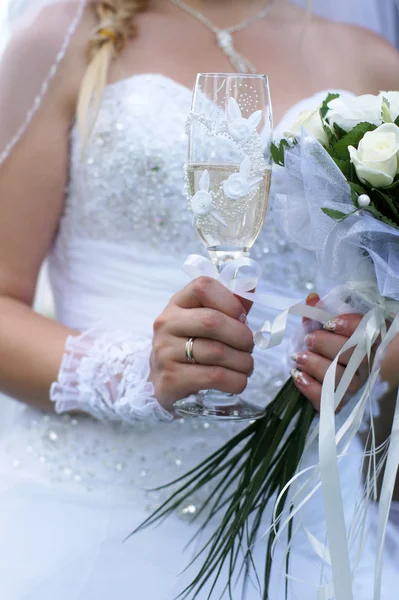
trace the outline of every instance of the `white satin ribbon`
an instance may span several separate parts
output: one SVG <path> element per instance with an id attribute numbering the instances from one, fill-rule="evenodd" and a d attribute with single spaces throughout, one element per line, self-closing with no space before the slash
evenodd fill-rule
<path id="1" fill-rule="evenodd" d="M 261 275 L 261 267 L 255 260 L 243 257 L 230 261 L 219 271 L 211 260 L 200 255 L 190 254 L 184 263 L 183 270 L 193 279 L 203 276 L 212 278 L 217 280 L 230 290 L 234 294 L 240 297 L 279 312 L 273 322 L 266 321 L 254 337 L 256 345 L 263 350 L 278 346 L 283 340 L 287 326 L 288 318 L 290 314 L 308 318 L 324 323 L 333 317 L 330 313 L 321 309 L 307 306 L 297 298 L 284 297 L 269 293 L 262 294 L 256 291 Z"/>

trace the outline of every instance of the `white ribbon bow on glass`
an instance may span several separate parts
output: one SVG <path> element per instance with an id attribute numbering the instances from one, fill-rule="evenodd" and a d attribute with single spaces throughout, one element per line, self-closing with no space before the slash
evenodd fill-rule
<path id="1" fill-rule="evenodd" d="M 261 275 L 261 267 L 254 259 L 243 257 L 227 262 L 220 272 L 211 260 L 200 255 L 190 254 L 186 260 L 183 268 L 186 274 L 195 279 L 202 276 L 216 279 L 236 295 L 247 300 L 279 312 L 273 322 L 266 320 L 254 337 L 256 345 L 263 350 L 278 346 L 284 338 L 289 314 L 305 317 L 324 323 L 333 317 L 330 313 L 321 309 L 308 306 L 296 298 L 283 297 L 275 294 L 267 293 L 260 293 L 256 291 Z"/>

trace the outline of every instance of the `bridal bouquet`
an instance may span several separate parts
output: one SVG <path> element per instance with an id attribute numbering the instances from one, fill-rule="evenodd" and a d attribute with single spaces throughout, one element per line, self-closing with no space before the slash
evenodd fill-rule
<path id="1" fill-rule="evenodd" d="M 377 96 L 345 97 L 331 93 L 317 110 L 303 114 L 285 138 L 271 148 L 273 159 L 284 171 L 284 190 L 275 198 L 273 212 L 277 222 L 290 240 L 316 253 L 321 270 L 338 284 L 327 300 L 328 313 L 322 308 L 298 310 L 298 304 L 278 317 L 269 329 L 275 344 L 282 339 L 288 313 L 302 314 L 322 322 L 334 313 L 356 311 L 364 314 L 363 320 L 340 354 L 349 350 L 353 352 L 341 382 L 335 387 L 338 355 L 326 375 L 323 386 L 320 419 L 314 420 L 315 411 L 289 378 L 274 400 L 267 406 L 264 418 L 251 424 L 193 470 L 171 484 L 178 487 L 170 497 L 141 527 L 147 526 L 164 518 L 200 488 L 214 481 L 214 490 L 196 516 L 202 515 L 201 532 L 219 516 L 212 534 L 196 557 L 204 558 L 197 576 L 181 595 L 186 598 L 194 599 L 209 581 L 213 582 L 209 598 L 225 567 L 229 571 L 225 588 L 232 599 L 236 566 L 244 575 L 244 586 L 253 572 L 264 600 L 268 600 L 274 546 L 284 533 L 287 545 L 286 570 L 288 583 L 290 550 L 294 534 L 293 517 L 300 519 L 300 510 L 320 487 L 323 493 L 327 540 L 313 542 L 320 556 L 328 555 L 332 569 L 330 587 L 320 584 L 320 598 L 352 599 L 352 569 L 349 556 L 351 541 L 348 536 L 341 496 L 338 465 L 360 428 L 367 408 L 372 416 L 372 392 L 379 379 L 379 366 L 386 347 L 399 330 L 399 92 L 389 92 Z M 385 473 L 381 494 L 374 599 L 379 600 L 384 539 L 399 456 L 399 401 L 390 442 L 384 451 Z M 369 367 L 368 383 L 343 425 L 336 431 L 335 411 L 342 401 L 356 372 L 365 359 Z M 266 534 L 268 538 L 262 583 L 251 554 L 258 537 Z M 309 445 L 318 442 L 319 464 L 301 471 L 301 459 Z M 376 490 L 377 450 L 371 443 L 375 469 L 369 471 L 363 495 L 366 501 Z M 267 508 L 272 500 L 275 506 L 268 531 L 264 523 Z M 378 340 L 379 344 L 373 361 L 373 348 Z"/>

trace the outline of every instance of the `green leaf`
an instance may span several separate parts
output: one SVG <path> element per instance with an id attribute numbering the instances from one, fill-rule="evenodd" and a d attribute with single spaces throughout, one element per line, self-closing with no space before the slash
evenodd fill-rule
<path id="1" fill-rule="evenodd" d="M 396 222 L 392 220 L 387 217 L 383 216 L 381 220 L 381 221 L 390 226 L 396 229 L 399 229 L 399 223 Z"/>
<path id="2" fill-rule="evenodd" d="M 399 116 L 398 116 L 395 121 L 394 124 L 398 126 L 399 126 Z"/>
<path id="3" fill-rule="evenodd" d="M 373 189 L 374 193 L 381 199 L 378 203 L 378 209 L 382 215 L 382 219 L 387 218 L 390 224 L 393 222 L 399 227 L 399 209 L 396 205 L 394 199 L 388 194 L 379 189 Z"/>
<path id="4" fill-rule="evenodd" d="M 333 100 L 340 97 L 340 94 L 336 93 L 329 93 L 326 98 L 323 102 L 320 108 L 320 115 L 322 120 L 324 120 L 329 110 L 329 103 Z"/>
<path id="5" fill-rule="evenodd" d="M 337 124 L 335 122 L 333 126 L 334 132 L 335 134 L 338 139 L 340 139 L 348 134 L 348 133 Z"/>
<path id="6" fill-rule="evenodd" d="M 273 160 L 277 165 L 284 166 L 284 158 L 285 149 L 290 147 L 295 144 L 290 144 L 286 139 L 282 139 L 280 142 L 279 146 L 273 143 L 271 145 L 271 155 Z"/>
<path id="7" fill-rule="evenodd" d="M 330 155 L 332 159 L 341 171 L 347 180 L 350 179 L 351 173 L 351 164 L 349 160 L 345 160 L 335 157 L 333 153 Z"/>
<path id="8" fill-rule="evenodd" d="M 368 123 L 364 122 L 359 124 L 333 145 L 333 149 L 337 156 L 341 159 L 345 160 L 349 158 L 348 146 L 353 146 L 356 148 L 361 140 L 367 132 L 372 131 L 376 129 L 375 125 Z"/>
<path id="9" fill-rule="evenodd" d="M 343 221 L 344 220 L 353 213 L 349 213 L 349 214 L 333 209 L 326 208 L 322 208 L 321 211 L 329 217 L 339 222 Z"/>

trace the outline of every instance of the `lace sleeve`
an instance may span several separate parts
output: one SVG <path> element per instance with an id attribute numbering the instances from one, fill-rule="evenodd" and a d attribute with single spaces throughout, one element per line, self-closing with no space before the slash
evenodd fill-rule
<path id="1" fill-rule="evenodd" d="M 125 332 L 99 332 L 92 330 L 79 335 L 69 337 L 66 343 L 65 352 L 58 376 L 58 380 L 51 385 L 50 398 L 55 404 L 56 412 L 61 413 L 82 410 L 100 420 L 135 422 L 142 421 L 154 423 L 173 420 L 172 414 L 164 409 L 154 396 L 154 387 L 148 380 L 150 369 L 151 339 L 138 339 Z"/>

